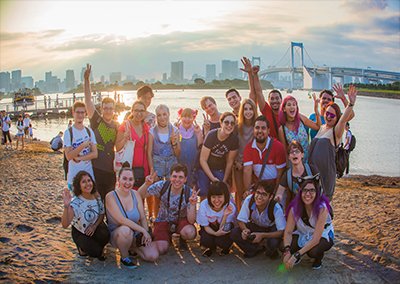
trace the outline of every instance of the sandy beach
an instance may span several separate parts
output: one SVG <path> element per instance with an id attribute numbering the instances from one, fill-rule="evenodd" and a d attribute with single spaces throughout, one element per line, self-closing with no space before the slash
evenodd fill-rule
<path id="1" fill-rule="evenodd" d="M 79 257 L 70 234 L 70 228 L 64 230 L 60 224 L 62 209 L 61 191 L 65 184 L 62 167 L 62 154 L 53 153 L 47 142 L 35 142 L 27 145 L 25 151 L 0 151 L 0 282 L 5 283 L 46 283 L 50 282 L 87 283 L 228 283 L 400 283 L 400 177 L 360 176 L 352 176 L 338 181 L 333 203 L 335 232 L 335 245 L 325 256 L 322 269 L 315 271 L 311 269 L 311 261 L 307 256 L 291 271 L 286 271 L 279 260 L 272 261 L 263 255 L 248 259 L 243 258 L 242 253 L 235 247 L 229 256 L 214 255 L 210 258 L 202 257 L 198 242 L 189 242 L 189 251 L 181 251 L 173 247 L 155 263 L 145 263 L 138 258 L 139 267 L 133 271 L 120 266 L 118 252 L 108 244 L 106 248 L 106 261 L 102 262 L 96 259 Z"/>

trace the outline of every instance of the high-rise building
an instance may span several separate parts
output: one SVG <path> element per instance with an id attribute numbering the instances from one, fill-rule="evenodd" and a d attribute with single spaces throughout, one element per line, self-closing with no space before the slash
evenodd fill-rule
<path id="1" fill-rule="evenodd" d="M 210 82 L 216 79 L 216 65 L 214 64 L 207 64 L 206 67 L 206 74 L 205 79 L 206 77 L 206 82 Z"/>
<path id="2" fill-rule="evenodd" d="M 175 62 L 171 62 L 171 74 L 170 78 L 171 82 L 176 83 L 182 83 L 184 79 L 184 65 L 183 61 L 179 61 Z"/>
<path id="3" fill-rule="evenodd" d="M 27 88 L 32 89 L 34 85 L 33 79 L 34 78 L 30 76 L 26 76 L 21 78 L 21 87 L 23 88 Z"/>
<path id="4" fill-rule="evenodd" d="M 232 79 L 239 78 L 239 74 L 238 61 L 224 60 L 222 60 L 221 65 L 221 78 L 219 79 Z"/>
<path id="5" fill-rule="evenodd" d="M 60 82 L 60 81 L 57 77 L 52 75 L 52 71 L 48 71 L 50 72 L 45 72 L 45 90 L 43 90 L 43 91 L 51 93 L 52 92 L 59 92 Z"/>
<path id="6" fill-rule="evenodd" d="M 11 86 L 10 73 L 8 72 L 0 72 L 0 91 L 5 92 L 10 92 L 11 90 Z"/>
<path id="7" fill-rule="evenodd" d="M 11 89 L 13 90 L 17 90 L 21 88 L 21 83 L 22 71 L 20 70 L 16 70 L 11 72 Z"/>
<path id="8" fill-rule="evenodd" d="M 167 73 L 163 73 L 162 77 L 162 81 L 163 83 L 167 82 Z"/>
<path id="9" fill-rule="evenodd" d="M 75 88 L 75 81 L 74 70 L 66 70 L 65 86 L 66 90 L 70 90 Z"/>
<path id="10" fill-rule="evenodd" d="M 121 72 L 113 72 L 111 73 L 110 74 L 110 84 L 119 83 L 117 84 L 121 83 L 122 79 L 122 77 Z"/>

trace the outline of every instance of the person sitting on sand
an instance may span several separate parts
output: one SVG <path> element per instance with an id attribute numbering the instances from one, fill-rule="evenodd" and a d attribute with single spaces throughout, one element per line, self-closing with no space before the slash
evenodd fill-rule
<path id="1" fill-rule="evenodd" d="M 220 181 L 211 183 L 211 184 L 208 190 L 207 198 L 200 203 L 200 207 L 197 216 L 197 222 L 200 226 L 200 243 L 205 249 L 202 256 L 211 256 L 213 251 L 218 247 L 222 248 L 221 255 L 229 254 L 233 242 L 230 238 L 229 234 L 232 228 L 236 218 L 235 217 L 236 209 L 234 204 L 230 200 L 230 195 L 228 187 L 226 183 Z"/>
<path id="2" fill-rule="evenodd" d="M 322 261 L 325 251 L 329 250 L 333 245 L 334 233 L 332 221 L 332 211 L 327 197 L 322 192 L 318 174 L 314 176 L 304 177 L 299 193 L 290 204 L 287 210 L 288 214 L 287 223 L 284 234 L 284 245 L 283 262 L 289 270 L 296 264 L 300 262 L 302 256 L 307 253 L 308 256 L 315 259 L 312 268 L 317 269 L 321 268 Z"/>
<path id="3" fill-rule="evenodd" d="M 54 151 L 58 151 L 62 148 L 63 144 L 62 135 L 63 137 L 63 133 L 61 130 L 58 135 L 51 139 L 53 140 L 50 141 L 51 149 Z"/>
<path id="4" fill-rule="evenodd" d="M 255 193 L 246 197 L 237 218 L 239 227 L 232 230 L 231 235 L 231 239 L 241 248 L 244 253 L 244 257 L 250 258 L 255 256 L 266 248 L 266 255 L 273 259 L 279 257 L 278 250 L 286 223 L 283 210 L 279 203 L 275 202 L 274 198 L 275 180 L 262 180 L 257 183 Z"/>
<path id="5" fill-rule="evenodd" d="M 196 217 L 197 192 L 192 190 L 185 184 L 187 180 L 187 168 L 185 165 L 178 164 L 171 166 L 170 177 L 168 181 L 159 181 L 153 184 L 156 177 L 156 172 L 146 177 L 146 182 L 139 189 L 140 194 L 143 199 L 153 195 L 160 199 L 160 206 L 157 217 L 154 223 L 154 232 L 153 230 L 154 241 L 158 250 L 159 254 L 165 254 L 168 250 L 172 235 L 180 235 L 180 248 L 186 248 L 185 240 L 193 240 L 196 236 L 196 229 L 193 224 L 195 223 Z"/>
<path id="6" fill-rule="evenodd" d="M 115 247 L 119 249 L 121 256 L 121 263 L 130 268 L 137 267 L 128 255 L 137 253 L 143 260 L 153 262 L 158 259 L 159 254 L 155 246 L 149 233 L 149 229 L 144 210 L 143 202 L 138 192 L 133 190 L 134 180 L 133 170 L 126 161 L 118 173 L 117 186 L 115 190 L 108 193 L 105 200 L 106 202 L 107 217 L 110 233 L 111 231 L 111 244 Z"/>
<path id="7" fill-rule="evenodd" d="M 75 196 L 71 199 L 71 194 L 67 187 L 65 188 L 62 195 L 64 204 L 64 208 L 61 222 L 63 227 L 66 228 L 72 223 L 72 237 L 78 249 L 79 254 L 83 256 L 87 255 L 92 257 L 96 257 L 101 260 L 104 260 L 103 250 L 105 246 L 109 241 L 109 233 L 106 225 L 103 221 L 104 217 L 104 206 L 98 193 L 97 193 L 94 181 L 90 174 L 84 171 L 79 171 L 73 180 L 73 191 Z"/>

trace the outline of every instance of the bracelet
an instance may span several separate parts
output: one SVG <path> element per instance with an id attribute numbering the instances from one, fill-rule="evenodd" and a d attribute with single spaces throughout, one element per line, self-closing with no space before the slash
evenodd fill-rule
<path id="1" fill-rule="evenodd" d="M 295 260 L 299 261 L 300 260 L 302 256 L 298 250 L 297 252 L 292 255 L 297 259 Z"/>
<path id="2" fill-rule="evenodd" d="M 64 208 L 67 209 L 71 206 L 69 205 L 64 205 Z"/>
<path id="3" fill-rule="evenodd" d="M 288 245 L 284 247 L 284 252 L 286 252 L 290 251 L 291 248 L 290 245 Z"/>
<path id="4" fill-rule="evenodd" d="M 350 107 L 354 107 L 354 104 L 353 103 L 349 103 L 348 106 Z"/>

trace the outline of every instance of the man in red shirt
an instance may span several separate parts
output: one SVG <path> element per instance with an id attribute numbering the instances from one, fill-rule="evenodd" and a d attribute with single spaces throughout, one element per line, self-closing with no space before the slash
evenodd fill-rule
<path id="1" fill-rule="evenodd" d="M 256 119 L 254 129 L 254 140 L 247 144 L 244 150 L 243 162 L 244 170 L 244 185 L 245 189 L 249 189 L 252 182 L 253 175 L 260 180 L 269 180 L 274 179 L 278 182 L 285 169 L 286 163 L 286 157 L 283 145 L 276 139 L 268 136 L 269 132 L 269 123 L 265 116 L 261 115 Z M 264 170 L 261 176 L 260 175 L 263 165 L 264 158 L 271 146 Z"/>

